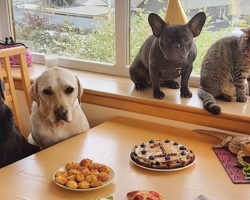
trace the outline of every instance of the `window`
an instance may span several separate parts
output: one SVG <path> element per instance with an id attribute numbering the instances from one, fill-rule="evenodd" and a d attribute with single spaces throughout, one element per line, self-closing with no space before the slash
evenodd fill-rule
<path id="1" fill-rule="evenodd" d="M 59 65 L 62 66 L 102 72 L 121 75 L 128 75 L 126 67 L 126 42 L 125 33 L 126 27 L 124 26 L 125 22 L 126 12 L 124 9 L 126 6 L 126 1 L 120 2 L 116 7 L 116 0 L 45 0 L 41 1 L 37 0 L 7 0 L 11 5 L 12 10 L 10 24 L 13 24 L 13 28 L 16 41 L 25 43 L 33 53 L 36 62 L 44 62 L 43 53 L 56 53 L 60 55 Z M 118 10 L 119 15 L 115 15 Z"/>
<path id="2" fill-rule="evenodd" d="M 25 43 L 34 52 L 34 56 L 37 62 L 43 62 L 43 54 L 48 52 L 57 53 L 61 56 L 59 60 L 59 65 L 69 67 L 81 69 L 114 74 L 128 76 L 128 67 L 132 62 L 142 44 L 148 36 L 152 34 L 151 29 L 148 24 L 147 18 L 149 13 L 152 12 L 159 14 L 163 19 L 168 1 L 169 0 L 62 0 L 5 0 L 11 4 L 13 18 L 9 21 L 13 23 L 13 31 L 15 35 L 16 41 Z M 204 11 L 207 15 L 206 24 L 203 29 L 201 35 L 195 38 L 198 51 L 198 55 L 194 63 L 193 76 L 199 75 L 201 62 L 209 46 L 221 37 L 229 35 L 237 35 L 241 34 L 240 28 L 250 26 L 250 2 L 246 0 L 212 0 L 208 1 L 192 0 L 179 0 L 188 18 L 191 19 L 194 15 L 200 11 Z M 4 15 L 3 9 L 4 1 L 0 1 L 0 15 Z"/>
<path id="3" fill-rule="evenodd" d="M 18 1 L 12 0 L 13 17 L 16 40 L 26 43 L 30 47 L 30 51 L 42 53 L 57 53 L 61 56 L 66 57 L 114 64 L 115 60 L 114 47 L 114 31 L 114 22 L 115 8 L 114 1 L 111 5 L 111 1 L 93 0 L 82 1 L 70 0 L 55 0 L 33 1 Z"/>
<path id="4" fill-rule="evenodd" d="M 198 51 L 197 57 L 194 63 L 194 68 L 192 74 L 194 76 L 199 75 L 201 63 L 206 52 L 209 47 L 217 40 L 222 37 L 230 35 L 239 35 L 243 32 L 239 29 L 250 26 L 250 2 L 246 0 L 212 0 L 208 1 L 192 0 L 179 0 L 185 12 L 188 19 L 191 19 L 194 15 L 200 11 L 204 11 L 206 13 L 207 17 L 206 23 L 200 35 L 196 38 L 195 38 Z M 131 0 L 131 6 L 130 4 L 131 12 L 130 19 L 131 23 L 130 28 L 130 57 L 129 64 L 131 64 L 138 51 L 142 44 L 148 36 L 152 34 L 151 29 L 148 24 L 147 19 L 148 14 L 152 12 L 156 13 L 163 18 L 164 18 L 166 7 L 169 0 Z"/>

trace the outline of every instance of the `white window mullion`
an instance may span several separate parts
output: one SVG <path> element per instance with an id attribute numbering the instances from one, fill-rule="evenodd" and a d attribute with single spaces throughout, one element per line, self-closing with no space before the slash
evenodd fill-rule
<path id="1" fill-rule="evenodd" d="M 115 0 L 115 48 L 116 62 L 115 64 L 116 70 L 121 72 L 122 74 L 127 75 L 128 75 L 128 70 L 126 66 L 126 56 L 127 48 L 126 50 L 127 32 L 127 19 L 128 11 L 127 13 L 128 4 L 128 0 Z"/>
<path id="2" fill-rule="evenodd" d="M 9 0 L 1 0 L 0 3 L 0 15 L 1 13 L 0 18 L 0 40 L 4 40 L 5 37 L 7 37 L 11 36 L 10 31 L 9 20 L 8 7 L 8 3 L 7 1 Z"/>

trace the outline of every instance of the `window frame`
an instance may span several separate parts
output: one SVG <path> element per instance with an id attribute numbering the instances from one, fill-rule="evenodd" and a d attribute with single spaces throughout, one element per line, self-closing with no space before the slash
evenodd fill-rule
<path id="1" fill-rule="evenodd" d="M 0 1 L 0 38 L 4 39 L 5 37 L 10 35 L 10 26 L 9 17 L 8 4 L 8 0 L 3 0 L 5 1 Z"/>
<path id="2" fill-rule="evenodd" d="M 129 56 L 129 43 L 130 9 L 130 0 L 115 0 L 115 58 L 115 62 L 114 64 L 98 62 L 93 61 L 76 59 L 72 58 L 68 58 L 59 56 L 58 65 L 62 67 L 82 70 L 95 72 L 115 75 L 129 77 L 129 66 L 127 65 Z M 9 14 L 11 4 L 11 0 L 0 1 L 0 19 L 2 19 L 0 22 L 0 35 L 2 39 L 6 36 L 13 35 L 11 29 L 10 21 L 11 21 Z M 191 75 L 189 81 L 189 85 L 195 87 L 199 87 L 199 75 Z M 33 52 L 33 58 L 36 63 L 44 64 L 44 54 Z M 4 22 L 1 27 L 2 20 Z"/>
<path id="3" fill-rule="evenodd" d="M 123 8 L 128 8 L 129 2 L 126 0 L 120 1 L 122 0 L 115 0 L 115 59 L 115 63 L 113 64 L 84 60 L 69 58 L 59 56 L 58 65 L 62 67 L 71 68 L 82 70 L 112 74 L 122 76 L 129 76 L 128 67 L 126 64 L 127 44 L 127 21 L 130 13 L 127 13 L 127 9 Z M 0 2 L 0 19 L 2 19 L 0 24 L 1 30 L 9 30 L 7 31 L 1 31 L 0 35 L 2 39 L 3 38 L 10 35 L 10 29 L 11 29 L 9 12 L 8 11 L 8 7 L 11 3 L 11 0 L 5 0 Z M 34 62 L 44 64 L 44 54 L 40 53 L 35 53 L 31 54 L 33 55 Z"/>

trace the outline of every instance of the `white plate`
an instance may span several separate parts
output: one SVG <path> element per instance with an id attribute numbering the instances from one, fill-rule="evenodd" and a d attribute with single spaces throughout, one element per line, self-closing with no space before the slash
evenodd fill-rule
<path id="1" fill-rule="evenodd" d="M 134 161 L 130 155 L 131 162 L 138 166 L 139 167 L 149 170 L 156 171 L 176 171 L 185 169 L 193 165 L 196 161 L 196 157 L 194 154 L 194 158 L 193 162 L 186 166 L 178 168 L 168 169 L 159 169 L 146 167 L 139 164 Z"/>
<path id="2" fill-rule="evenodd" d="M 112 182 L 115 175 L 115 174 L 112 168 L 109 167 L 109 172 L 108 176 L 109 176 L 108 180 L 104 182 L 102 182 L 102 185 L 98 187 L 91 188 L 81 189 L 76 189 L 67 187 L 61 184 L 56 182 L 55 179 L 55 175 L 57 171 L 67 171 L 65 167 L 66 166 L 62 167 L 56 171 L 53 175 L 53 180 L 55 184 L 63 188 L 68 190 L 79 191 L 87 191 L 96 190 L 102 188 L 106 186 Z"/>

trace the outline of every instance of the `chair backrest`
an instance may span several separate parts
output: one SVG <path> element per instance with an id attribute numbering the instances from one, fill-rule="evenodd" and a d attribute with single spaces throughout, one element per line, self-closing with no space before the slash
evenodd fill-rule
<path id="1" fill-rule="evenodd" d="M 28 135 L 24 133 L 24 129 L 21 123 L 21 117 L 18 105 L 17 97 L 13 79 L 12 74 L 9 57 L 14 55 L 18 56 L 20 72 L 22 81 L 23 88 L 25 95 L 26 100 L 29 111 L 31 114 L 31 108 L 32 100 L 30 96 L 29 95 L 29 89 L 31 85 L 31 83 L 28 72 L 28 68 L 26 60 L 26 51 L 25 47 L 22 46 L 18 47 L 14 47 L 6 49 L 1 49 L 0 52 L 0 58 L 2 61 L 2 66 L 0 61 L 0 76 L 3 81 L 5 84 L 5 104 L 11 107 L 13 111 L 15 117 L 15 121 L 21 132 L 26 139 Z"/>

